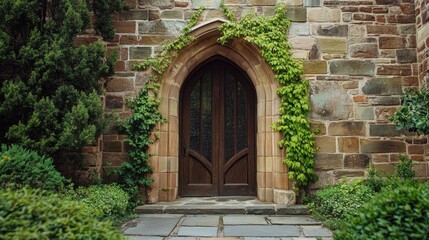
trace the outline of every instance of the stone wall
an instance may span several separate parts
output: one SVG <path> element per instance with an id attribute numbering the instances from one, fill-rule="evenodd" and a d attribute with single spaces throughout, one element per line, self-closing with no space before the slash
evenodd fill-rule
<path id="1" fill-rule="evenodd" d="M 428 178 L 428 150 L 427 137 L 423 136 L 419 137 L 404 131 L 398 132 L 388 119 L 399 106 L 402 91 L 407 88 L 419 88 L 419 81 L 428 78 L 429 32 L 427 1 L 416 0 L 391 0 L 224 0 L 238 18 L 249 12 L 269 16 L 273 15 L 276 2 L 288 3 L 288 17 L 292 22 L 289 37 L 296 59 L 303 59 L 305 76 L 310 80 L 312 111 L 310 117 L 317 135 L 316 140 L 318 151 L 315 155 L 317 172 L 320 178 L 319 182 L 312 185 L 312 189 L 336 182 L 343 177 L 360 178 L 365 176 L 367 167 L 372 163 L 379 169 L 392 173 L 400 153 L 408 154 L 416 163 L 415 168 L 418 178 Z M 130 10 L 117 15 L 114 22 L 117 33 L 114 40 L 108 43 L 109 50 L 119 52 L 119 60 L 115 66 L 116 74 L 106 85 L 105 107 L 107 111 L 126 117 L 131 113 L 125 105 L 126 98 L 135 95 L 148 79 L 148 73 L 132 71 L 132 63 L 144 59 L 157 53 L 162 43 L 171 39 L 178 35 L 196 9 L 203 5 L 207 8 L 200 19 L 203 23 L 216 18 L 225 18 L 219 8 L 220 0 L 126 0 Z M 103 169 L 107 170 L 118 166 L 127 159 L 127 147 L 122 140 L 125 136 L 118 134 L 113 125 L 104 137 L 102 148 Z M 177 195 L 178 164 L 165 157 L 154 162 L 156 186 L 175 185 L 177 191 L 159 192 L 160 200 L 174 200 Z M 276 159 L 276 163 L 265 163 L 266 166 L 277 166 L 282 159 Z M 263 199 L 272 202 L 272 196 Z M 258 181 L 268 182 L 266 178 Z"/>

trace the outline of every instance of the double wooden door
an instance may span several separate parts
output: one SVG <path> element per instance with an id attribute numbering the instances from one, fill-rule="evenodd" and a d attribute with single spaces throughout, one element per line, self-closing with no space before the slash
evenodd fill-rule
<path id="1" fill-rule="evenodd" d="M 214 59 L 206 63 L 192 74 L 186 82 L 181 95 L 180 163 L 180 196 L 232 196 L 255 195 L 255 178 L 256 173 L 255 160 L 255 120 L 256 116 L 255 111 L 256 102 L 254 89 L 246 76 L 233 65 L 222 59 Z"/>

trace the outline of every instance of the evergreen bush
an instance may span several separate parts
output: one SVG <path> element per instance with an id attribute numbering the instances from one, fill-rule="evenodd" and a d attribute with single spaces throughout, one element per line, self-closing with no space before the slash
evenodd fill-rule
<path id="1" fill-rule="evenodd" d="M 111 223 L 99 221 L 95 216 L 85 210 L 85 206 L 75 201 L 64 200 L 61 196 L 44 191 L 27 189 L 26 188 L 18 190 L 4 189 L 0 190 L 0 239 L 83 239 L 101 239 L 110 239 L 114 240 L 119 239 L 125 239 Z"/>
<path id="2" fill-rule="evenodd" d="M 25 186 L 53 191 L 61 191 L 65 190 L 67 183 L 66 179 L 54 168 L 51 158 L 44 156 L 40 156 L 37 152 L 28 150 L 16 145 L 12 145 L 10 148 L 3 145 L 0 152 L 0 187 L 4 188 L 12 185 L 17 188 Z"/>

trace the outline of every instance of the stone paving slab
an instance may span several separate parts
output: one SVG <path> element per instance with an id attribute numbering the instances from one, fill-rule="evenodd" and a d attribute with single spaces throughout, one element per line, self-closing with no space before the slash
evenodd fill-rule
<path id="1" fill-rule="evenodd" d="M 245 207 L 243 206 L 235 206 L 227 205 L 229 206 L 217 205 L 194 205 L 194 207 L 192 207 L 185 205 L 174 206 L 170 205 L 171 206 L 165 206 L 164 211 L 165 213 L 174 214 L 208 214 L 222 214 L 226 213 L 235 214 L 245 214 Z"/>
<path id="2" fill-rule="evenodd" d="M 286 225 L 278 226 L 280 225 L 272 226 L 248 225 L 243 226 L 224 226 L 224 236 L 252 237 L 299 237 L 300 233 L 298 227 L 294 226 L 284 226 Z"/>
<path id="3" fill-rule="evenodd" d="M 134 235 L 155 236 L 161 236 L 165 237 L 170 235 L 170 234 L 177 224 L 181 217 L 181 215 L 161 215 L 151 216 L 147 216 L 139 217 L 138 220 L 139 221 L 135 227 L 131 227 L 125 230 L 124 233 L 126 235 Z"/>
<path id="4" fill-rule="evenodd" d="M 162 240 L 165 238 L 161 237 L 156 237 L 140 236 L 127 236 L 127 239 L 130 240 Z"/>
<path id="5" fill-rule="evenodd" d="M 208 237 L 217 237 L 217 233 L 218 229 L 217 227 L 180 227 L 178 234 L 178 236 L 192 236 L 199 237 L 197 236 Z"/>
<path id="6" fill-rule="evenodd" d="M 309 216 L 300 216 L 296 215 L 292 216 L 290 215 L 288 216 L 282 216 L 268 217 L 268 220 L 274 225 L 318 225 L 322 223 Z"/>
<path id="7" fill-rule="evenodd" d="M 223 217 L 223 224 L 226 225 L 267 225 L 267 222 L 264 216 L 256 215 L 227 215 Z"/>
<path id="8" fill-rule="evenodd" d="M 324 228 L 320 226 L 302 226 L 304 234 L 307 237 L 332 237 L 332 232 L 328 229 Z"/>
<path id="9" fill-rule="evenodd" d="M 203 216 L 199 215 L 201 216 L 186 216 L 184 222 L 183 220 L 182 226 L 200 226 L 213 227 L 217 227 L 219 224 L 219 220 L 220 216 L 216 215 L 207 215 Z"/>

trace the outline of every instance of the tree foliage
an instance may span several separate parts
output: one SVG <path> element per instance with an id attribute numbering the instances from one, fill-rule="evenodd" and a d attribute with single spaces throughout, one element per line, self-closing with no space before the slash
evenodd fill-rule
<path id="1" fill-rule="evenodd" d="M 106 26 L 100 22 L 98 17 L 103 13 L 103 19 L 111 17 L 108 13 L 122 8 L 121 0 L 102 0 L 98 1 L 72 0 L 0 0 L 0 70 L 0 138 L 0 142 L 7 143 L 16 143 L 30 149 L 35 149 L 41 153 L 56 156 L 61 152 L 78 151 L 82 146 L 94 143 L 103 128 L 103 113 L 99 95 L 103 91 L 100 80 L 112 74 L 115 57 L 105 57 L 105 47 L 101 41 L 86 45 L 76 46 L 75 42 L 76 36 L 90 27 L 90 11 L 94 10 L 96 18 L 94 27 L 98 33 L 107 38 L 113 37 L 112 26 Z"/>

